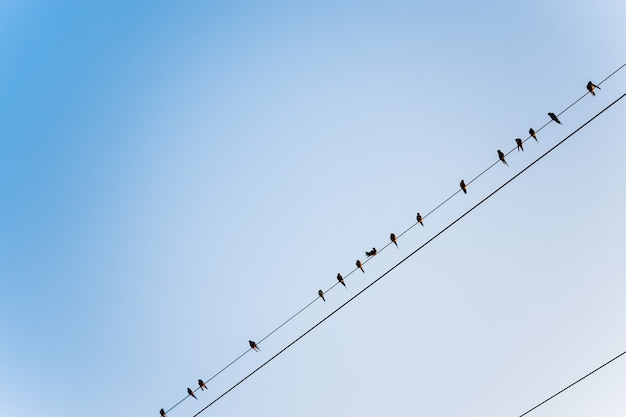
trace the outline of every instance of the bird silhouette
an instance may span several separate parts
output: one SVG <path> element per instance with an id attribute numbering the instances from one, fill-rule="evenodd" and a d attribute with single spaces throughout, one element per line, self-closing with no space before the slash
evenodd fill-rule
<path id="1" fill-rule="evenodd" d="M 503 152 L 501 150 L 497 150 L 498 156 L 501 161 L 507 166 L 508 166 L 508 164 L 505 160 L 505 156 Z"/>
<path id="2" fill-rule="evenodd" d="M 538 143 L 538 140 L 536 134 L 536 133 L 533 128 L 531 128 L 529 129 L 529 133 Z"/>
<path id="3" fill-rule="evenodd" d="M 418 212 L 416 217 L 417 221 L 418 222 L 423 226 L 424 226 L 423 224 L 423 220 L 421 214 Z"/>
<path id="4" fill-rule="evenodd" d="M 358 260 L 356 261 L 356 265 L 364 274 L 364 268 L 363 270 L 362 264 L 360 260 Z"/>
<path id="5" fill-rule="evenodd" d="M 396 247 L 398 247 L 397 243 L 397 239 L 395 234 L 393 233 L 391 233 L 390 236 L 390 240 L 394 243 Z"/>
<path id="6" fill-rule="evenodd" d="M 373 256 L 377 254 L 377 251 L 375 247 L 373 247 L 371 251 L 366 251 L 365 253 L 367 257 L 369 257 Z"/>
<path id="7" fill-rule="evenodd" d="M 467 193 L 467 187 L 463 179 L 462 179 L 460 183 L 460 187 L 463 191 L 466 195 Z"/>
<path id="8" fill-rule="evenodd" d="M 165 413 L 164 409 L 160 409 L 160 414 L 162 417 L 166 417 L 166 413 Z"/>
<path id="9" fill-rule="evenodd" d="M 199 379 L 198 382 L 198 384 L 201 389 L 202 390 L 206 389 L 208 390 L 208 388 L 206 386 L 205 382 L 201 379 Z"/>
<path id="10" fill-rule="evenodd" d="M 554 121 L 559 124 L 562 124 L 558 118 L 554 113 L 550 112 L 549 114 L 548 112 L 549 117 Z"/>
<path id="11" fill-rule="evenodd" d="M 517 145 L 517 149 L 519 153 L 520 148 L 523 152 L 523 142 L 521 138 L 516 138 L 515 141 Z"/>
<path id="12" fill-rule="evenodd" d="M 339 283 L 340 283 L 345 287 L 347 288 L 343 278 L 339 272 L 337 275 L 337 279 Z"/>
<path id="13" fill-rule="evenodd" d="M 589 92 L 594 96 L 596 95 L 594 91 L 595 88 L 600 89 L 601 89 L 600 87 L 592 83 L 592 81 L 589 81 L 586 87 Z"/>
<path id="14" fill-rule="evenodd" d="M 260 351 L 260 350 L 255 342 L 251 340 L 249 340 L 249 343 L 250 347 L 256 351 Z"/>
<path id="15" fill-rule="evenodd" d="M 191 396 L 197 400 L 197 398 L 194 394 L 192 390 L 189 388 L 187 388 L 187 393 Z"/>
<path id="16" fill-rule="evenodd" d="M 319 298 L 320 296 L 325 303 L 325 301 L 324 292 L 320 289 L 318 292 Z"/>

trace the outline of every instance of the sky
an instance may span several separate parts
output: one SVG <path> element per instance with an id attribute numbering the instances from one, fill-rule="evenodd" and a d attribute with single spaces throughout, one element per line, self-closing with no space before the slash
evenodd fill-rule
<path id="1" fill-rule="evenodd" d="M 32 1 L 0 0 L 0 409 L 5 416 L 157 416 L 180 401 L 199 378 L 207 380 L 235 358 L 242 357 L 169 413 L 168 417 L 193 415 L 626 92 L 626 69 L 621 70 L 559 117 L 564 125 L 549 124 L 519 152 L 513 152 L 469 185 L 467 195 L 457 192 L 460 179 L 468 181 L 498 160 L 496 150 L 513 151 L 516 139 L 549 122 L 548 112 L 559 113 L 585 93 L 588 80 L 598 83 L 626 63 L 626 4 L 617 0 L 600 0 L 590 4 L 566 1 L 338 1 L 298 2 Z M 623 173 L 626 100 L 619 102 L 211 407 L 201 415 L 310 416 L 517 416 L 625 350 L 626 190 Z M 531 413 L 535 416 L 622 416 L 626 405 L 626 361 L 623 357 Z M 315 300 L 307 309 L 259 344 L 260 352 L 249 351 L 248 340 L 261 340 L 300 309 Z M 453 194 L 451 199 L 398 239 L 398 248 L 388 245 L 391 231 L 399 235 Z M 355 273 L 355 260 L 374 246 L 380 251 Z M 346 278 L 346 288 L 335 286 L 338 271 Z M 330 289 L 322 302 L 316 291 Z"/>

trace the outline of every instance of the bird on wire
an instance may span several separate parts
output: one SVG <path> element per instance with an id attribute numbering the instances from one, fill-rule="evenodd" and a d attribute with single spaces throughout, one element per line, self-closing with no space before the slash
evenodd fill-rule
<path id="1" fill-rule="evenodd" d="M 320 289 L 318 292 L 319 298 L 320 296 L 325 303 L 325 301 L 324 292 Z"/>
<path id="2" fill-rule="evenodd" d="M 520 149 L 522 150 L 520 151 L 524 151 L 523 146 L 523 142 L 521 138 L 516 138 L 515 141 L 517 145 L 517 149 L 519 153 Z"/>
<path id="3" fill-rule="evenodd" d="M 505 160 L 505 156 L 503 152 L 501 150 L 497 150 L 498 156 L 501 162 L 502 161 L 507 167 L 508 165 L 508 164 Z"/>
<path id="4" fill-rule="evenodd" d="M 467 187 L 463 179 L 462 179 L 460 183 L 460 187 L 465 194 L 467 194 Z"/>
<path id="5" fill-rule="evenodd" d="M 416 218 L 417 222 L 418 222 L 423 226 L 424 226 L 423 221 L 423 219 L 420 213 L 418 211 Z"/>
<path id="6" fill-rule="evenodd" d="M 189 395 L 196 399 L 197 401 L 197 397 L 194 394 L 192 390 L 189 388 L 187 388 L 187 391 L 188 395 Z"/>
<path id="7" fill-rule="evenodd" d="M 536 133 L 533 128 L 531 128 L 529 129 L 529 133 L 538 143 L 538 140 L 536 134 Z"/>
<path id="8" fill-rule="evenodd" d="M 205 383 L 202 379 L 198 379 L 198 384 L 201 389 L 202 390 L 206 389 L 208 390 L 208 388 L 207 388 Z"/>
<path id="9" fill-rule="evenodd" d="M 587 90 L 594 96 L 596 95 L 594 91 L 595 88 L 600 89 L 602 89 L 596 85 L 591 82 L 593 81 L 589 81 L 586 86 Z"/>
<path id="10" fill-rule="evenodd" d="M 364 274 L 364 270 L 362 264 L 360 260 L 358 260 L 356 261 L 356 265 Z"/>
<path id="11" fill-rule="evenodd" d="M 375 247 L 373 247 L 371 251 L 366 251 L 365 253 L 367 257 L 375 256 L 377 253 L 377 251 Z"/>
<path id="12" fill-rule="evenodd" d="M 337 275 L 337 279 L 339 283 L 340 283 L 345 287 L 347 288 L 343 278 L 339 272 Z"/>
<path id="13" fill-rule="evenodd" d="M 391 232 L 390 237 L 391 242 L 393 242 L 398 249 L 397 239 L 395 234 Z"/>
<path id="14" fill-rule="evenodd" d="M 249 344 L 251 348 L 258 352 L 259 350 L 260 352 L 260 350 L 255 342 L 251 340 L 249 340 Z"/>
<path id="15" fill-rule="evenodd" d="M 562 125 L 562 124 L 558 118 L 554 113 L 550 112 L 548 114 L 551 119 L 557 123 Z"/>

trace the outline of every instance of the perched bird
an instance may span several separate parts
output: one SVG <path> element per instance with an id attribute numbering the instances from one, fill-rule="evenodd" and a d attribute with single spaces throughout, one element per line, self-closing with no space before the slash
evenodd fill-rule
<path id="1" fill-rule="evenodd" d="M 366 256 L 370 257 L 376 255 L 377 253 L 377 251 L 375 247 L 373 247 L 371 251 L 367 251 L 365 252 Z"/>
<path id="2" fill-rule="evenodd" d="M 396 246 L 397 247 L 398 247 L 397 243 L 396 239 L 397 241 L 396 235 L 393 233 L 390 234 L 390 239 Z"/>
<path id="3" fill-rule="evenodd" d="M 324 293 L 321 289 L 318 292 L 319 298 L 320 296 L 325 303 Z"/>
<path id="4" fill-rule="evenodd" d="M 505 156 L 503 152 L 501 150 L 497 150 L 498 156 L 501 161 L 507 166 L 508 166 L 508 164 L 505 160 Z"/>
<path id="5" fill-rule="evenodd" d="M 557 116 L 553 113 L 552 112 L 548 113 L 548 114 L 552 120 L 559 124 L 562 124 L 559 120 Z"/>
<path id="6" fill-rule="evenodd" d="M 337 279 L 339 283 L 340 283 L 345 287 L 347 288 L 345 284 L 344 280 L 340 273 L 337 274 Z"/>
<path id="7" fill-rule="evenodd" d="M 418 222 L 423 226 L 424 226 L 423 224 L 423 220 L 421 214 L 418 212 L 416 217 L 417 221 Z"/>
<path id="8" fill-rule="evenodd" d="M 463 179 L 462 179 L 460 183 L 460 187 L 463 191 L 466 195 L 467 193 L 467 189 L 465 188 L 467 188 L 465 183 Z"/>
<path id="9" fill-rule="evenodd" d="M 594 96 L 595 96 L 594 88 L 595 90 L 595 88 L 602 89 L 596 85 L 591 82 L 593 81 L 589 81 L 586 87 L 589 92 Z"/>
<path id="10" fill-rule="evenodd" d="M 515 141 L 517 145 L 517 149 L 519 153 L 520 148 L 523 152 L 523 142 L 521 138 L 516 138 Z"/>
<path id="11" fill-rule="evenodd" d="M 194 395 L 193 391 L 189 388 L 187 388 L 187 392 L 188 394 L 196 399 L 198 398 Z"/>
<path id="12" fill-rule="evenodd" d="M 260 351 L 260 350 L 254 341 L 250 340 L 249 339 L 249 343 L 250 347 L 256 351 Z"/>
<path id="13" fill-rule="evenodd" d="M 165 413 L 164 409 L 162 409 L 160 410 L 160 414 L 162 417 L 166 417 L 166 413 Z"/>
<path id="14" fill-rule="evenodd" d="M 202 390 L 206 389 L 208 390 L 208 388 L 206 386 L 205 382 L 201 379 L 199 379 L 198 382 L 198 384 L 201 389 Z"/>
<path id="15" fill-rule="evenodd" d="M 529 133 L 538 143 L 538 140 L 536 134 L 536 133 L 533 128 L 531 128 L 529 129 Z"/>
<path id="16" fill-rule="evenodd" d="M 356 266 L 360 269 L 361 269 L 364 274 L 364 268 L 363 270 L 362 264 L 360 260 L 357 260 L 356 262 Z"/>

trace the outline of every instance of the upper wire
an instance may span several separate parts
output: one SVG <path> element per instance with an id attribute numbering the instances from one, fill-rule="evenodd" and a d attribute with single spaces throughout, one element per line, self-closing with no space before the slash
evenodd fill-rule
<path id="1" fill-rule="evenodd" d="M 264 341 L 299 315 L 319 299 L 319 297 L 315 297 L 298 311 L 271 331 L 257 342 L 257 346 Z M 253 349 L 249 348 L 238 356 L 227 365 L 218 371 L 204 382 L 208 382 L 212 380 L 239 360 L 245 355 Z M 458 194 L 461 190 L 460 188 L 432 209 L 422 216 L 422 219 L 426 219 Z M 499 159 L 485 169 L 466 183 L 468 186 L 487 172 L 500 162 Z M 577 99 L 556 115 L 559 116 L 563 114 L 590 93 L 588 91 Z M 598 83 L 597 86 L 601 85 L 626 66 L 626 62 Z M 406 229 L 397 235 L 395 239 L 399 239 L 404 235 L 420 223 L 416 221 Z M 187 395 L 167 410 L 167 414 L 191 395 Z M 353 269 L 343 277 L 344 281 L 359 269 L 358 267 Z M 324 294 L 334 289 L 334 288 L 341 283 L 337 281 L 326 290 Z M 553 121 L 550 120 L 536 130 L 537 134 Z M 391 240 L 377 252 L 377 254 L 381 252 L 391 245 Z M 365 259 L 362 263 L 364 265 L 375 257 L 373 256 Z M 504 154 L 507 156 L 516 149 L 516 147 Z M 533 137 L 530 135 L 523 140 L 524 143 Z M 192 392 L 200 391 L 200 386 Z"/>

